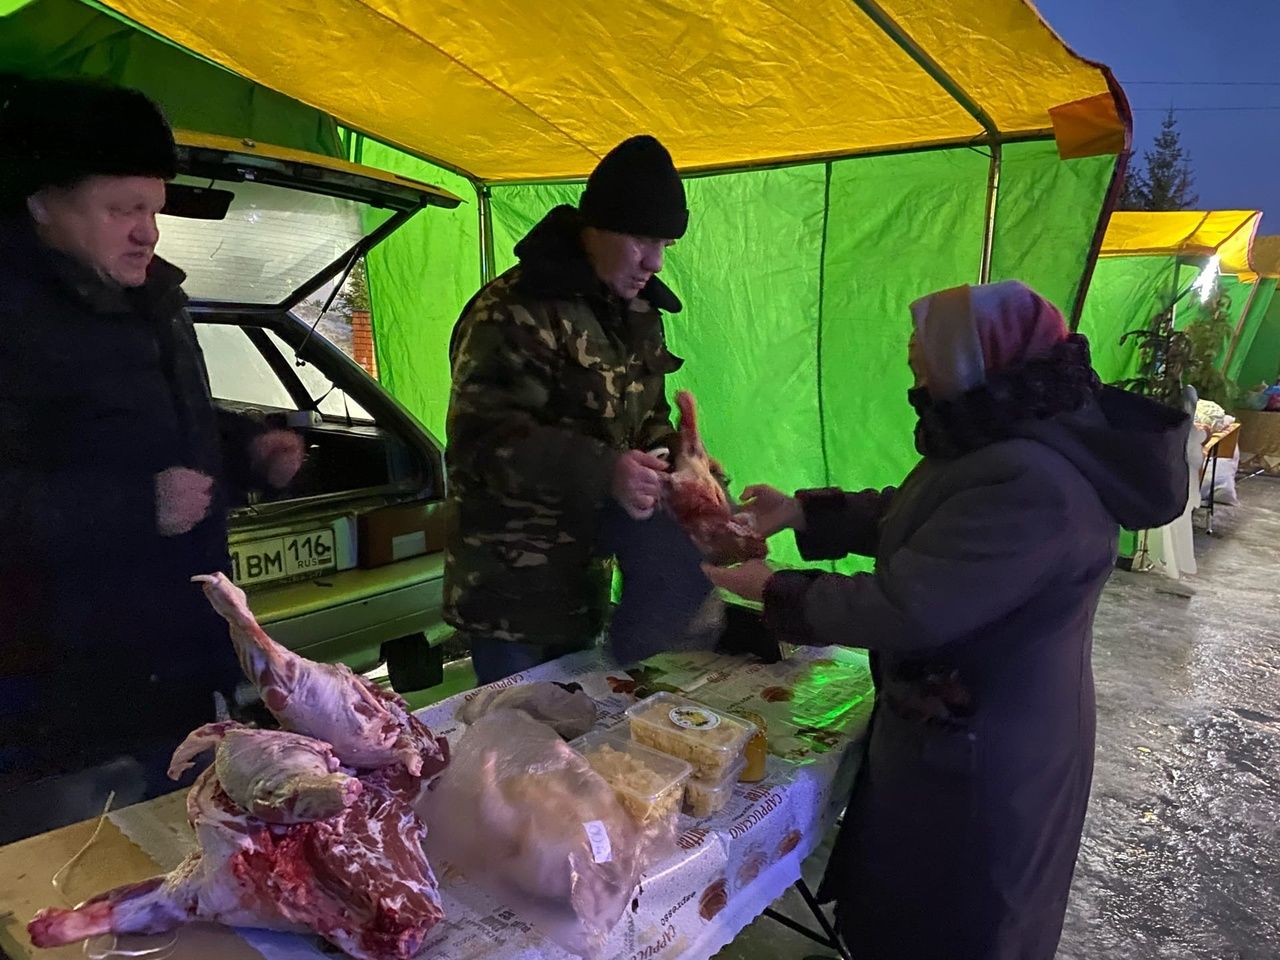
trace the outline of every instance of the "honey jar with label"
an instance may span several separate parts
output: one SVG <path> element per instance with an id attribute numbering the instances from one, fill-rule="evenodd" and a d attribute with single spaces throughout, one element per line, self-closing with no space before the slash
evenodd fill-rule
<path id="1" fill-rule="evenodd" d="M 751 721 L 757 729 L 745 746 L 746 764 L 738 778 L 740 782 L 758 782 L 766 776 L 766 761 L 768 750 L 767 725 L 764 717 L 756 713 L 739 711 L 739 715 L 744 719 Z"/>

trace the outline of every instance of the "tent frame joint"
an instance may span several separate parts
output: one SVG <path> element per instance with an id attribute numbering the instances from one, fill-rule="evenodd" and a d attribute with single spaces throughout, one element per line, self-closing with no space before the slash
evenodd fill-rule
<path id="1" fill-rule="evenodd" d="M 939 62 L 914 40 L 877 0 L 851 0 L 855 5 L 919 67 L 983 128 L 992 151 L 988 177 L 982 250 L 978 274 L 980 284 L 990 282 L 994 247 L 999 185 L 1002 165 L 1004 136 L 992 117 L 983 108 Z"/>

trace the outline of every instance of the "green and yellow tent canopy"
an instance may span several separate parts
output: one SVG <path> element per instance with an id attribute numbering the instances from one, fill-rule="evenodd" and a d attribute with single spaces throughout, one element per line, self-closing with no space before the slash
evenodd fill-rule
<path id="1" fill-rule="evenodd" d="M 996 139 L 1059 136 L 1067 156 L 1116 153 L 1124 147 L 1125 125 L 1103 71 L 1073 55 L 1025 4 L 1008 0 L 876 3 L 869 0 L 812 0 L 806 3 L 752 0 L 721 6 L 685 0 L 654 6 L 589 0 L 535 5 L 509 0 L 399 2 L 335 0 L 175 2 L 171 0 L 112 0 L 111 9 L 240 76 L 319 109 L 347 126 L 490 183 L 585 176 L 613 144 L 640 129 L 661 137 L 684 170 L 735 168 Z"/>
<path id="2" fill-rule="evenodd" d="M 905 360 L 909 301 L 934 289 L 969 282 L 1021 278 L 1077 316 L 1129 136 L 1128 105 L 1108 70 L 1074 55 L 1024 0 L 753 0 L 713 5 L 685 0 L 640 7 L 593 0 L 538 5 L 504 0 L 354 0 L 119 0 L 91 7 L 72 0 L 35 0 L 0 22 L 0 65 L 36 72 L 101 72 L 141 87 L 164 103 L 179 124 L 208 132 L 325 149 L 340 126 L 348 158 L 439 184 L 476 203 L 420 217 L 373 253 L 369 266 L 380 369 L 385 384 L 432 429 L 442 433 L 448 393 L 447 341 L 458 311 L 483 279 L 513 263 L 512 244 L 555 203 L 576 201 L 582 179 L 613 144 L 640 131 L 658 135 L 687 174 L 692 229 L 670 254 L 666 277 L 687 305 L 667 326 L 672 347 L 689 361 L 676 379 L 701 397 L 708 440 L 737 478 L 791 487 L 896 483 L 914 462 Z"/>
<path id="3" fill-rule="evenodd" d="M 1156 256 L 1219 256 L 1221 272 L 1233 275 L 1250 273 L 1252 244 L 1262 216 L 1260 211 L 1229 211 L 1117 212 L 1111 216 L 1100 252 L 1101 257 Z"/>
<path id="4" fill-rule="evenodd" d="M 1229 379 L 1233 379 L 1235 344 L 1265 313 L 1275 287 L 1274 277 L 1260 276 L 1253 244 L 1262 216 L 1259 211 L 1117 212 L 1111 216 L 1078 329 L 1091 338 L 1095 365 L 1103 379 L 1111 383 L 1136 375 L 1140 360 L 1135 342 L 1120 343 L 1125 332 L 1149 327 L 1155 317 L 1173 308 L 1176 326 L 1183 327 L 1193 319 L 1195 312 L 1186 298 L 1190 287 L 1211 263 L 1221 275 L 1217 281 L 1229 297 L 1233 337 L 1224 346 L 1222 364 Z"/>

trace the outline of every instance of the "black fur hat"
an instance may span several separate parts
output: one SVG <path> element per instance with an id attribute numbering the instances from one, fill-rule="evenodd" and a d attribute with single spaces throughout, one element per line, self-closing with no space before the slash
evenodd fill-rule
<path id="1" fill-rule="evenodd" d="M 28 197 L 46 186 L 72 186 L 90 176 L 144 176 L 170 180 L 176 175 L 176 150 L 172 131 L 160 108 L 143 93 L 92 79 L 26 79 L 0 73 L 0 213 L 15 213 Z"/>

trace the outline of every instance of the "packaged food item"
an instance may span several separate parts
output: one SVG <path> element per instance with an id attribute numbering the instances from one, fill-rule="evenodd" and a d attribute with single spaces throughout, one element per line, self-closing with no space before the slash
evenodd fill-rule
<path id="1" fill-rule="evenodd" d="M 522 710 L 501 709 L 487 714 L 467 728 L 446 771 L 419 798 L 414 808 L 428 828 L 425 846 L 433 863 L 449 865 L 500 902 L 515 911 L 563 949 L 590 960 L 604 956 L 609 935 L 632 901 L 643 872 L 675 853 L 678 824 L 675 817 L 641 824 L 623 807 L 618 794 L 590 763 L 551 729 Z"/>
<path id="2" fill-rule="evenodd" d="M 574 741 L 572 745 L 614 790 L 620 803 L 639 823 L 644 824 L 678 813 L 685 786 L 693 771 L 689 763 L 645 746 L 616 731 L 596 731 Z"/>
<path id="3" fill-rule="evenodd" d="M 480 689 L 456 712 L 456 719 L 467 724 L 473 724 L 486 714 L 501 709 L 519 709 L 538 721 L 548 724 L 563 738 L 570 741 L 589 732 L 595 724 L 597 714 L 596 703 L 576 684 L 563 684 L 549 681 L 524 683 L 504 688 L 489 687 Z"/>
<path id="4" fill-rule="evenodd" d="M 756 729 L 752 723 L 677 695 L 664 692 L 653 695 L 628 709 L 632 738 L 640 743 L 693 764 L 696 775 L 707 780 L 720 781 L 741 756 L 746 743 Z"/>
<path id="5" fill-rule="evenodd" d="M 756 725 L 756 731 L 747 742 L 745 749 L 745 765 L 739 777 L 740 782 L 758 782 L 765 777 L 768 748 L 767 735 L 767 724 L 763 716 L 749 712 L 743 712 L 742 717 Z"/>
<path id="6" fill-rule="evenodd" d="M 720 781 L 712 781 L 699 778 L 690 778 L 685 785 L 684 798 L 684 811 L 691 816 L 700 819 L 712 816 L 720 811 L 726 805 L 741 774 L 748 761 L 745 754 L 729 769 Z"/>

